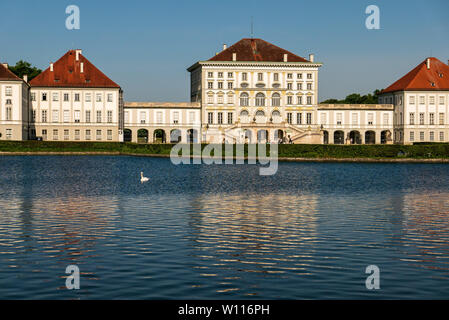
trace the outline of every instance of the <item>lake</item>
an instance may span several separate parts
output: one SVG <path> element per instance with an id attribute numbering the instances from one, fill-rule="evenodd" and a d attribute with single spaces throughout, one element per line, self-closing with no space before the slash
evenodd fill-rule
<path id="1" fill-rule="evenodd" d="M 258 165 L 173 165 L 169 159 L 119 156 L 2 156 L 0 163 L 0 299 L 449 299 L 449 165 L 442 164 L 282 163 L 274 176 L 260 176 Z M 81 274 L 79 290 L 68 290 L 65 285 L 67 265 L 78 265 Z M 365 285 L 368 265 L 376 265 L 380 271 L 380 290 L 368 290 Z M 151 180 L 140 184 L 140 171 Z"/>

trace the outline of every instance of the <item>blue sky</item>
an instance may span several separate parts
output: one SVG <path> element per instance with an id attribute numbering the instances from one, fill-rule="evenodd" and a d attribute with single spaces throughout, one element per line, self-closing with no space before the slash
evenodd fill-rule
<path id="1" fill-rule="evenodd" d="M 210 0 L 148 1 L 80 1 L 44 0 L 40 1 L 3 1 L 0 5 L 2 16 L 0 23 L 0 61 L 13 64 L 22 58 L 43 69 L 47 68 L 50 61 L 55 61 L 69 49 L 81 48 L 86 57 L 123 88 L 127 101 L 189 101 L 189 74 L 185 69 L 197 61 L 208 59 L 221 49 L 223 43 L 230 45 L 245 37 L 250 37 L 250 16 L 254 16 L 254 36 L 266 40 L 306 58 L 313 52 L 316 60 L 321 62 L 319 95 L 321 100 L 333 97 L 342 98 L 353 92 L 367 93 L 379 88 L 385 88 L 428 56 L 432 55 L 447 63 L 449 56 L 449 18 L 449 0 L 410 1 L 400 0 L 379 1 L 347 0 L 307 1 L 291 0 L 275 1 L 271 0 L 221 1 Z M 66 14 L 64 9 L 71 4 L 78 5 L 81 13 L 81 29 L 68 31 L 65 27 Z M 365 28 L 365 7 L 373 4 L 380 8 L 380 30 L 369 30 Z"/>

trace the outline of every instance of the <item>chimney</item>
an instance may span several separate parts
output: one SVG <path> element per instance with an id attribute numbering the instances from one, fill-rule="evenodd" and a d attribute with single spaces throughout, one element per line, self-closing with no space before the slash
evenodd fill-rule
<path id="1" fill-rule="evenodd" d="M 77 49 L 76 51 L 75 49 L 76 57 L 76 61 L 79 61 L 79 55 L 82 54 L 82 50 L 81 49 Z"/>
<path id="2" fill-rule="evenodd" d="M 227 49 L 227 45 L 225 44 L 223 44 L 223 51 Z"/>
<path id="3" fill-rule="evenodd" d="M 28 75 L 24 74 L 26 75 L 23 75 L 23 79 L 25 83 L 28 83 Z"/>
<path id="4" fill-rule="evenodd" d="M 237 61 L 237 54 L 235 53 L 232 54 L 232 59 L 233 61 Z"/>
<path id="5" fill-rule="evenodd" d="M 309 54 L 309 60 L 310 62 L 314 62 L 314 54 Z"/>
<path id="6" fill-rule="evenodd" d="M 288 61 L 288 54 L 284 54 L 283 61 L 286 62 Z"/>
<path id="7" fill-rule="evenodd" d="M 426 59 L 427 69 L 430 69 L 430 58 L 428 58 Z"/>
<path id="8" fill-rule="evenodd" d="M 84 72 L 84 68 L 82 67 L 84 67 L 84 63 L 82 61 L 80 64 L 80 72 L 83 73 Z"/>
<path id="9" fill-rule="evenodd" d="M 50 63 L 50 71 L 53 72 L 54 71 L 53 64 L 54 63 Z"/>
<path id="10" fill-rule="evenodd" d="M 3 66 L 8 69 L 8 63 L 3 63 Z"/>

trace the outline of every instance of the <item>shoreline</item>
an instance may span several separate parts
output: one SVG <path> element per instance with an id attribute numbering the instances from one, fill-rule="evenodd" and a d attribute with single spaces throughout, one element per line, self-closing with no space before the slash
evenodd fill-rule
<path id="1" fill-rule="evenodd" d="M 334 157 L 322 158 L 318 157 L 314 158 L 310 157 L 278 157 L 277 161 L 284 162 L 327 162 L 331 163 L 334 162 L 351 163 L 449 163 L 449 159 L 445 158 L 385 158 L 371 158 L 367 157 L 347 158 L 338 158 Z M 65 152 L 41 151 L 30 151 L 26 152 L 22 151 L 16 152 L 10 152 L 0 151 L 0 156 L 50 156 L 54 155 L 59 156 L 93 156 L 97 155 L 108 156 L 134 156 L 160 158 L 170 158 L 170 154 L 150 154 L 113 151 L 106 152 L 96 151 Z M 253 160 L 256 158 L 242 157 L 221 157 L 222 160 L 230 159 L 237 160 Z M 201 158 L 200 156 L 190 156 L 189 159 L 196 159 Z M 203 159 L 216 159 L 213 157 L 203 157 Z M 182 160 L 182 157 L 177 158 Z"/>

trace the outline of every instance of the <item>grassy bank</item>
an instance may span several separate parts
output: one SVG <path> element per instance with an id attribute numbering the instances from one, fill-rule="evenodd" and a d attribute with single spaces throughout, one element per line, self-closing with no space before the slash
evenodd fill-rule
<path id="1" fill-rule="evenodd" d="M 365 158 L 380 159 L 384 158 L 391 159 L 449 159 L 449 144 L 445 143 L 432 143 L 434 144 L 398 145 L 279 145 L 278 154 L 280 158 L 315 158 L 319 159 L 328 158 Z M 65 152 L 72 153 L 91 153 L 95 152 L 100 153 L 123 154 L 160 155 L 169 155 L 173 144 L 141 144 L 109 142 L 80 142 L 26 141 L 0 141 L 0 152 L 25 153 Z M 248 145 L 245 145 L 244 155 L 247 156 L 248 152 Z M 202 144 L 202 149 L 206 146 Z"/>

